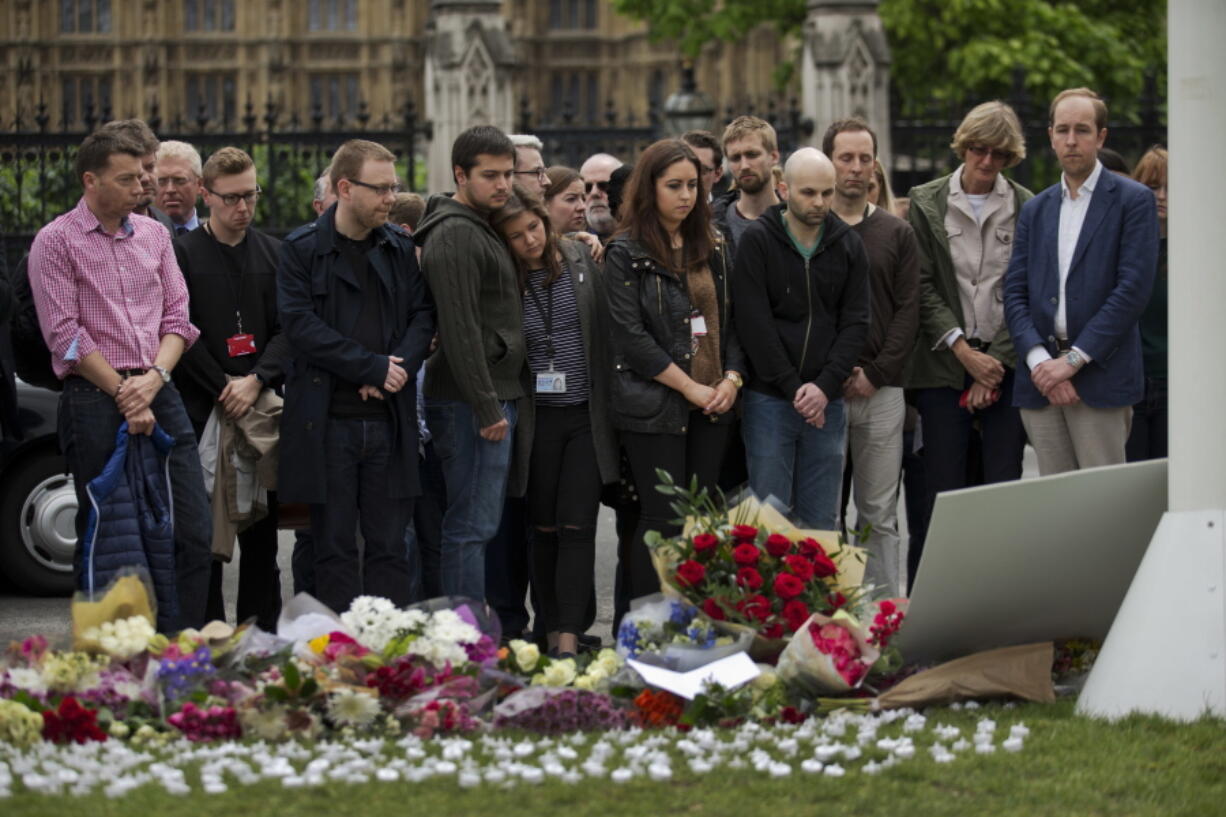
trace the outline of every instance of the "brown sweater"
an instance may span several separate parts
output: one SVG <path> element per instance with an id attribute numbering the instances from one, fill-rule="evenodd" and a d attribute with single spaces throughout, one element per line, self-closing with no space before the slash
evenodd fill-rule
<path id="1" fill-rule="evenodd" d="M 918 325 L 919 257 L 915 235 L 909 224 L 880 208 L 874 208 L 870 215 L 852 227 L 860 236 L 868 254 L 870 265 L 871 315 L 869 336 L 858 358 L 858 364 L 875 387 L 904 385 L 904 369 L 915 342 Z"/>

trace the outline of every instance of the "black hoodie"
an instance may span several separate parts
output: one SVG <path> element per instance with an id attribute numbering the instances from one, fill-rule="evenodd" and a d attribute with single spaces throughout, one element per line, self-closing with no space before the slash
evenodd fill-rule
<path id="1" fill-rule="evenodd" d="M 868 336 L 870 320 L 869 261 L 861 239 L 833 211 L 827 212 L 819 245 L 808 262 L 796 248 L 782 221 L 786 203 L 771 208 L 747 228 L 738 244 L 732 280 L 737 333 L 750 362 L 749 389 L 791 401 L 804 382 L 815 382 L 830 401 L 841 397 L 843 382 L 849 375 Z"/>

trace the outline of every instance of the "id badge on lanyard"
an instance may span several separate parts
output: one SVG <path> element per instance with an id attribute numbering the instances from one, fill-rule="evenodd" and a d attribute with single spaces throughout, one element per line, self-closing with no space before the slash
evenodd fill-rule
<path id="1" fill-rule="evenodd" d="M 243 333 L 242 328 L 241 313 L 237 319 L 237 332 L 233 335 L 226 338 L 226 342 L 228 354 L 230 358 L 255 354 L 257 350 L 253 334 Z"/>
<path id="2" fill-rule="evenodd" d="M 528 292 L 544 321 L 545 327 L 547 352 L 549 359 L 549 365 L 546 371 L 538 372 L 535 377 L 536 381 L 535 390 L 537 394 L 566 394 L 566 374 L 555 369 L 554 361 L 555 353 L 553 341 L 553 293 L 550 287 L 547 309 L 543 309 L 536 291 L 529 286 Z"/>
<path id="3" fill-rule="evenodd" d="M 566 393 L 566 373 L 554 370 L 552 360 L 549 369 L 536 374 L 536 392 L 539 394 L 562 394 Z"/>

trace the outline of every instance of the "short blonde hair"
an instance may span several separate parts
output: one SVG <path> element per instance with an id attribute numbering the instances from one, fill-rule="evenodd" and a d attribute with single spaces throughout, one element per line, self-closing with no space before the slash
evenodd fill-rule
<path id="1" fill-rule="evenodd" d="M 955 132 L 951 147 L 959 159 L 964 162 L 967 149 L 972 146 L 979 145 L 1008 152 L 1012 155 L 1005 167 L 1014 167 L 1026 157 L 1025 141 L 1021 124 L 1015 111 L 1007 104 L 999 100 L 979 104 L 966 115 Z"/>
<path id="2" fill-rule="evenodd" d="M 747 138 L 752 135 L 759 136 L 767 153 L 777 151 L 777 137 L 775 129 L 766 121 L 757 117 L 746 115 L 741 115 L 728 124 L 722 136 L 722 144 L 726 152 L 727 145 L 731 142 Z"/>
<path id="3" fill-rule="evenodd" d="M 1084 97 L 1090 100 L 1095 112 L 1096 127 L 1100 131 L 1108 127 L 1108 110 L 1106 104 L 1097 93 L 1087 87 L 1079 87 L 1061 91 L 1053 99 L 1049 108 L 1049 125 L 1054 125 L 1054 118 L 1056 109 L 1059 103 L 1070 97 Z"/>
<path id="4" fill-rule="evenodd" d="M 244 151 L 238 147 L 228 146 L 215 151 L 204 164 L 202 175 L 203 181 L 206 187 L 212 184 L 218 177 L 239 174 L 254 166 L 252 158 Z"/>
<path id="5" fill-rule="evenodd" d="M 338 182 L 343 179 L 351 180 L 361 172 L 362 167 L 367 160 L 395 162 L 395 155 L 383 145 L 368 140 L 354 139 L 343 143 L 333 155 L 330 166 L 330 179 L 333 190 L 339 193 Z"/>
<path id="6" fill-rule="evenodd" d="M 166 159 L 179 159 L 184 161 L 188 164 L 189 168 L 199 179 L 202 175 L 202 161 L 199 152 L 191 145 L 185 142 L 174 140 L 161 142 L 156 154 L 156 161 L 160 162 Z"/>

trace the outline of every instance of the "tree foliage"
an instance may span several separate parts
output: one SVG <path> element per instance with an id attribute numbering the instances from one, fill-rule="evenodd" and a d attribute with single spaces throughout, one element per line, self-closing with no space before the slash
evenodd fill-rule
<path id="1" fill-rule="evenodd" d="M 676 41 L 684 55 L 691 58 L 698 56 L 705 44 L 714 40 L 739 41 L 760 23 L 771 23 L 784 35 L 799 30 L 806 16 L 806 0 L 613 0 L 613 8 L 617 13 L 647 22 L 652 40 L 668 39 Z"/>
<path id="2" fill-rule="evenodd" d="M 1026 90 L 1032 99 L 1047 99 L 1062 88 L 1084 85 L 1095 88 L 1112 102 L 1113 115 L 1135 116 L 1147 69 L 1158 69 L 1159 87 L 1164 87 L 1166 56 L 1166 0 L 880 0 L 879 12 L 893 53 L 892 75 L 907 108 L 917 112 L 932 102 L 950 102 L 1006 96 L 1012 91 L 1014 66 L 1023 68 Z M 695 57 L 712 40 L 738 41 L 760 23 L 770 23 L 782 34 L 798 34 L 806 16 L 806 0 L 612 0 L 616 12 L 648 22 L 651 38 L 676 40 L 684 56 Z"/>
<path id="3" fill-rule="evenodd" d="M 1135 117 L 1147 70 L 1158 70 L 1160 83 L 1164 83 L 1166 58 L 1165 0 L 882 0 L 878 9 L 893 52 L 892 76 L 908 110 L 921 110 L 929 101 L 960 101 L 1008 96 L 1012 87 L 1014 66 L 1020 67 L 1030 99 L 1047 100 L 1064 87 L 1089 86 L 1110 100 L 1114 116 Z"/>

